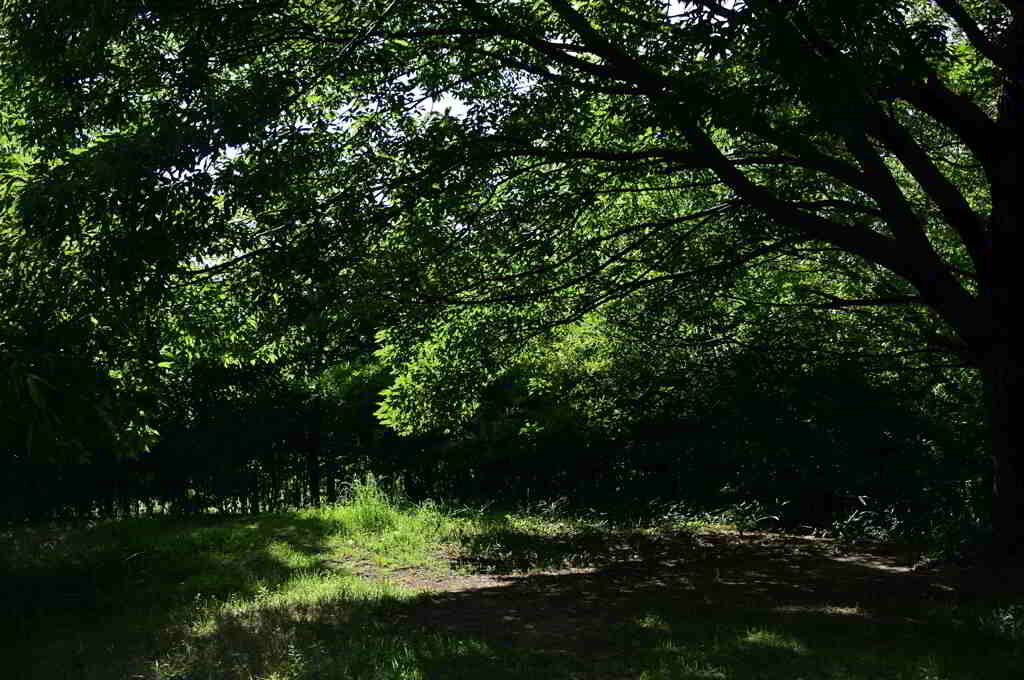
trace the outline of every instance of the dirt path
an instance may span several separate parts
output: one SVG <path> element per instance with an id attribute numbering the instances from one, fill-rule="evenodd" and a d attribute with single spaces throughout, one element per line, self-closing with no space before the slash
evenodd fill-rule
<path id="1" fill-rule="evenodd" d="M 914 622 L 936 604 L 966 602 L 1009 596 L 1024 597 L 1024 570 L 948 569 L 914 570 L 908 557 L 867 550 L 840 554 L 830 540 L 790 536 L 711 532 L 664 542 L 640 558 L 595 568 L 558 569 L 532 573 L 475 573 L 459 566 L 458 555 L 448 555 L 448 569 L 405 569 L 385 572 L 364 564 L 360 572 L 367 577 L 386 580 L 423 592 L 417 606 L 398 614 L 406 624 L 455 634 L 483 636 L 542 650 L 573 652 L 609 649 L 609 632 L 615 625 L 654 610 L 715 614 L 730 610 L 787 617 L 815 613 L 850 617 L 875 624 Z"/>

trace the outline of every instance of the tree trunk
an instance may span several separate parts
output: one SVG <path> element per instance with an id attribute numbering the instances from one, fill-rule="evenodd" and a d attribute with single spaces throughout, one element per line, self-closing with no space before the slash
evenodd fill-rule
<path id="1" fill-rule="evenodd" d="M 1000 561 L 1024 562 L 1024 456 L 1021 445 L 1024 421 L 1014 408 L 1014 401 L 1019 406 L 1024 398 L 1024 375 L 1014 349 L 1008 341 L 996 345 L 986 358 L 983 368 L 990 432 L 990 447 L 993 463 L 993 495 L 992 518 L 995 535 L 995 558 Z"/>
<path id="2" fill-rule="evenodd" d="M 988 271 L 980 271 L 984 291 L 982 297 L 991 320 L 991 343 L 982 355 L 982 367 L 989 420 L 991 453 L 993 461 L 993 528 L 995 532 L 995 557 L 1001 561 L 1024 562 L 1024 423 L 1015 409 L 1020 407 L 1024 392 L 1024 372 L 1021 365 L 1021 339 L 1014 329 L 1020 316 L 1018 305 L 1024 293 L 1020 271 L 1020 255 L 1024 237 L 1020 222 L 1024 201 L 1018 186 L 1024 177 L 1024 28 L 1024 15 L 1018 10 L 1013 12 L 1013 20 L 1000 41 L 1010 64 L 999 104 L 998 123 L 998 162 L 988 169 L 992 184 L 992 210 L 988 224 L 991 238 L 990 267 Z"/>

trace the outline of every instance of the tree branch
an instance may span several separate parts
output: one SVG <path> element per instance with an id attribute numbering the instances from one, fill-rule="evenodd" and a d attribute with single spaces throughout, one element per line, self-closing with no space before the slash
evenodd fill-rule
<path id="1" fill-rule="evenodd" d="M 931 74 L 924 83 L 912 82 L 908 79 L 897 81 L 891 91 L 876 92 L 877 99 L 900 98 L 925 113 L 937 122 L 953 131 L 983 166 L 991 182 L 1000 159 L 994 150 L 1000 146 L 993 143 L 1000 138 L 1001 133 L 996 122 L 970 99 L 948 88 L 939 78 L 937 74 Z"/>
<path id="2" fill-rule="evenodd" d="M 271 246 L 267 246 L 246 253 L 226 261 L 206 267 L 198 269 L 191 269 L 183 273 L 187 279 L 193 279 L 201 276 L 208 277 L 232 268 L 237 265 L 250 259 L 258 257 L 276 249 Z"/>
<path id="3" fill-rule="evenodd" d="M 957 25 L 961 29 L 972 45 L 976 49 L 996 65 L 1005 70 L 1009 70 L 1006 50 L 996 46 L 957 0 L 933 0 Z"/>
<path id="4" fill-rule="evenodd" d="M 830 302 L 811 306 L 826 309 L 840 309 L 852 307 L 869 307 L 915 305 L 928 306 L 922 297 L 914 295 L 884 296 L 872 298 L 852 299 L 843 298 L 820 290 L 806 288 L 805 292 L 829 299 Z"/>
<path id="5" fill-rule="evenodd" d="M 935 165 L 905 127 L 874 107 L 874 115 L 869 123 L 875 136 L 894 153 L 915 179 L 921 188 L 938 206 L 947 224 L 957 233 L 967 250 L 976 270 L 986 278 L 990 255 L 990 249 L 981 218 L 972 209 L 960 191 Z"/>

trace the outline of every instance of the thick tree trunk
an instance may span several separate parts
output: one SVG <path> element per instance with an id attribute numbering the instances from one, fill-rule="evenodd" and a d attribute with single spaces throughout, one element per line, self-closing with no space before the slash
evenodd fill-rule
<path id="1" fill-rule="evenodd" d="M 1013 347 L 1008 343 L 999 343 L 989 354 L 983 367 L 990 431 L 990 448 L 993 461 L 993 498 L 992 517 L 995 534 L 995 558 L 1000 561 L 1024 562 L 1024 444 L 1024 419 L 1018 409 L 1024 397 L 1024 374 Z"/>
<path id="2" fill-rule="evenodd" d="M 1024 349 L 1019 331 L 1014 330 L 1021 315 L 1018 305 L 1024 298 L 1024 284 L 1020 275 L 1020 259 L 1024 236 L 1020 222 L 1024 201 L 1019 186 L 1024 177 L 1024 26 L 1024 15 L 1018 7 L 1013 13 L 1013 20 L 1000 40 L 1003 55 L 1008 58 L 1007 75 L 999 103 L 997 152 L 998 161 L 987 169 L 992 185 L 992 211 L 988 222 L 991 250 L 988 271 L 980 270 L 983 291 L 982 297 L 991 322 L 990 344 L 981 355 L 990 430 L 990 444 L 993 463 L 993 525 L 996 535 L 996 557 L 1003 561 L 1024 562 L 1024 429 L 1024 420 L 1018 412 L 1024 392 L 1024 373 L 1020 359 Z"/>

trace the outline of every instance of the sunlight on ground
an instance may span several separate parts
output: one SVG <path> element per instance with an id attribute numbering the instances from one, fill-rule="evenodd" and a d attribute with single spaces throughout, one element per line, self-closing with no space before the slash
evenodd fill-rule
<path id="1" fill-rule="evenodd" d="M 863 617 L 870 615 L 861 608 L 856 606 L 811 605 L 784 605 L 772 609 L 772 611 L 783 613 L 792 613 L 825 614 L 842 616 Z"/>
<path id="2" fill-rule="evenodd" d="M 804 645 L 798 641 L 790 637 L 785 636 L 776 632 L 762 629 L 754 629 L 749 631 L 740 638 L 741 642 L 752 645 L 785 650 L 801 654 L 805 654 L 808 651 Z"/>

